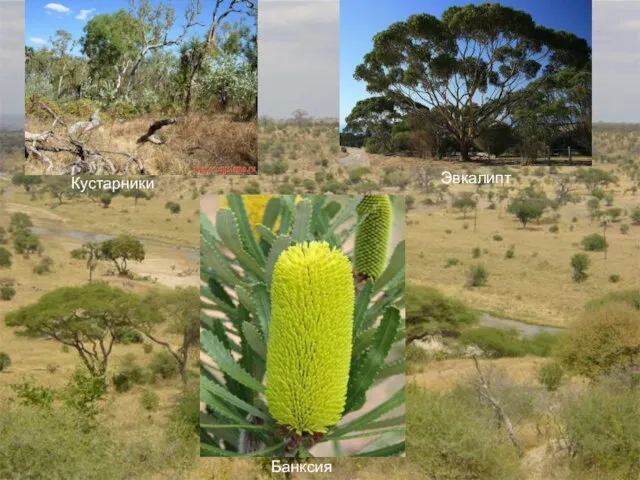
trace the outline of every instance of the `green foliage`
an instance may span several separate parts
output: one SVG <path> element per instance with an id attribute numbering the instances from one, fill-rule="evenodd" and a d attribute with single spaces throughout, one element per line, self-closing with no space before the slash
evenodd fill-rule
<path id="1" fill-rule="evenodd" d="M 524 227 L 532 220 L 536 220 L 542 217 L 545 210 L 549 205 L 549 200 L 544 192 L 535 190 L 531 187 L 527 187 L 518 194 L 510 203 L 507 208 L 507 211 L 517 217 Z"/>
<path id="2" fill-rule="evenodd" d="M 156 352 L 149 363 L 149 368 L 153 374 L 163 379 L 167 379 L 175 377 L 179 372 L 179 366 L 173 355 L 163 349 L 162 351 Z"/>
<path id="3" fill-rule="evenodd" d="M 595 470 L 603 472 L 601 478 L 637 478 L 640 473 L 640 391 L 636 389 L 613 390 L 600 387 L 590 391 L 588 395 L 576 396 L 574 400 L 565 406 L 562 413 L 567 426 L 567 435 L 574 449 L 576 465 L 586 470 Z"/>
<path id="4" fill-rule="evenodd" d="M 0 299 L 4 301 L 8 301 L 12 299 L 15 295 L 16 291 L 14 287 L 10 285 L 4 285 L 0 286 Z"/>
<path id="5" fill-rule="evenodd" d="M 515 254 L 515 245 L 511 245 L 507 251 L 505 253 L 505 257 L 506 259 L 510 259 L 514 258 Z"/>
<path id="6" fill-rule="evenodd" d="M 472 258 L 474 258 L 475 259 L 480 257 L 482 252 L 480 247 L 474 247 L 471 252 Z"/>
<path id="7" fill-rule="evenodd" d="M 12 263 L 11 259 L 12 255 L 10 251 L 3 247 L 0 247 L 0 267 L 11 267 Z"/>
<path id="8" fill-rule="evenodd" d="M 25 191 L 29 192 L 33 186 L 41 184 L 42 180 L 41 176 L 27 175 L 23 172 L 16 172 L 12 177 L 12 183 L 15 185 L 20 185 L 24 187 Z"/>
<path id="9" fill-rule="evenodd" d="M 168 201 L 165 205 L 165 208 L 169 210 L 172 214 L 176 214 L 180 213 L 181 209 L 181 208 L 180 204 L 172 201 Z"/>
<path id="10" fill-rule="evenodd" d="M 10 387 L 15 393 L 18 401 L 23 405 L 35 406 L 39 407 L 48 408 L 52 406 L 55 399 L 55 390 L 48 387 L 37 384 L 31 379 L 26 379 L 24 377 L 20 383 L 11 384 Z"/>
<path id="11" fill-rule="evenodd" d="M 473 325 L 479 321 L 476 313 L 455 299 L 445 297 L 434 288 L 409 284 L 406 291 L 407 317 L 407 342 L 428 334 L 444 333 L 457 335 L 463 327 Z"/>
<path id="12" fill-rule="evenodd" d="M 147 383 L 150 379 L 149 376 L 141 366 L 137 364 L 135 356 L 133 353 L 128 353 L 122 358 L 118 369 L 112 376 L 112 382 L 117 392 L 125 392 L 131 390 L 134 385 Z"/>
<path id="13" fill-rule="evenodd" d="M 516 143 L 517 140 L 511 127 L 503 122 L 499 122 L 487 126 L 482 129 L 475 141 L 476 145 L 485 152 L 496 157 L 500 156 Z"/>
<path id="14" fill-rule="evenodd" d="M 612 283 L 618 283 L 621 279 L 620 275 L 616 274 L 611 274 L 609 277 L 609 281 Z"/>
<path id="15" fill-rule="evenodd" d="M 506 330 L 489 327 L 478 327 L 463 331 L 459 339 L 461 343 L 465 345 L 475 345 L 485 352 L 486 355 L 497 358 L 504 357 L 519 357 L 529 354 L 539 356 L 549 356 L 557 342 L 557 337 L 551 334 L 546 333 L 542 333 L 530 338 L 520 336 L 516 330 Z"/>
<path id="16" fill-rule="evenodd" d="M 476 208 L 477 202 L 469 195 L 463 195 L 453 201 L 452 207 L 462 211 L 463 215 L 463 218 L 466 218 L 466 214 L 468 210 Z"/>
<path id="17" fill-rule="evenodd" d="M 488 272 L 484 264 L 478 264 L 470 267 L 469 270 L 466 285 L 468 287 L 480 287 L 485 285 L 487 281 L 488 276 Z"/>
<path id="18" fill-rule="evenodd" d="M 582 253 L 577 253 L 572 256 L 570 263 L 573 270 L 572 278 L 575 282 L 579 283 L 584 282 L 588 278 L 588 274 L 586 272 L 590 264 L 590 258 L 586 254 Z"/>
<path id="19" fill-rule="evenodd" d="M 565 371 L 562 364 L 556 361 L 550 361 L 540 366 L 538 370 L 538 379 L 542 385 L 544 385 L 548 391 L 556 391 L 562 383 Z"/>
<path id="20" fill-rule="evenodd" d="M 489 406 L 477 401 L 475 392 L 469 388 L 458 387 L 451 391 L 445 393 L 422 390 L 415 384 L 410 383 L 408 387 L 408 406 L 410 414 L 407 431 L 407 439 L 411 449 L 421 453 L 412 457 L 412 463 L 417 467 L 420 478 L 436 478 L 444 480 L 505 479 L 522 478 L 517 451 L 504 438 L 504 431 L 496 427 L 495 414 Z"/>
<path id="21" fill-rule="evenodd" d="M 611 292 L 604 296 L 590 301 L 585 306 L 585 311 L 594 311 L 599 309 L 603 306 L 612 303 L 623 303 L 640 311 L 640 290 L 625 290 L 623 291 L 619 291 Z"/>
<path id="22" fill-rule="evenodd" d="M 581 242 L 582 247 L 587 251 L 599 251 L 606 250 L 608 246 L 608 242 L 604 236 L 597 233 L 595 233 L 584 237 Z"/>
<path id="23" fill-rule="evenodd" d="M 132 235 L 122 234 L 114 238 L 100 243 L 100 253 L 104 258 L 113 262 L 116 267 L 119 275 L 128 275 L 127 261 L 136 261 L 140 262 L 144 260 L 145 256 L 145 250 L 143 244 Z"/>
<path id="24" fill-rule="evenodd" d="M 350 435 L 371 436 L 378 445 L 365 453 L 374 456 L 380 447 L 388 455 L 404 451 L 402 436 L 404 419 L 401 415 L 381 422 L 380 428 L 375 428 L 380 417 L 403 404 L 404 396 L 402 390 L 388 398 L 379 407 L 365 414 L 360 413 L 369 389 L 379 379 L 405 372 L 402 361 L 385 362 L 391 347 L 404 339 L 404 322 L 398 314 L 403 302 L 404 278 L 404 242 L 398 245 L 378 278 L 358 282 L 355 291 L 351 353 L 347 359 L 350 363 L 344 411 L 338 418 L 350 412 L 355 412 L 348 424 L 328 425 L 324 436 L 320 440 L 305 432 L 294 445 L 292 439 L 297 425 L 279 425 L 272 414 L 269 394 L 265 405 L 263 393 L 273 385 L 269 379 L 264 387 L 266 359 L 278 336 L 270 328 L 277 311 L 276 290 L 282 279 L 276 275 L 278 261 L 288 248 L 304 242 L 326 241 L 330 248 L 341 250 L 357 228 L 356 210 L 362 197 L 334 197 L 329 203 L 326 196 L 306 196 L 297 202 L 293 196 L 273 196 L 264 208 L 262 224 L 257 227 L 258 239 L 247 215 L 252 196 L 227 195 L 228 208 L 218 210 L 214 224 L 201 215 L 201 270 L 206 286 L 201 291 L 206 309 L 201 319 L 200 348 L 213 362 L 220 375 L 214 375 L 206 364 L 201 365 L 200 396 L 207 409 L 201 420 L 201 456 L 269 455 L 303 457 L 312 443 L 341 439 Z M 322 348 L 318 335 L 297 336 L 301 346 L 308 340 L 308 346 L 299 351 Z M 292 303 L 288 308 L 297 310 L 306 296 L 280 297 Z M 306 392 L 292 391 L 293 398 L 304 398 Z M 287 344 L 296 349 L 297 340 Z M 216 315 L 207 315 L 209 310 L 216 310 Z M 292 378 L 301 372 L 290 371 Z M 318 265 L 318 274 L 325 265 Z"/>
<path id="25" fill-rule="evenodd" d="M 143 345 L 143 349 L 144 353 L 151 353 L 153 349 L 153 344 L 151 343 L 144 343 Z"/>
<path id="26" fill-rule="evenodd" d="M 392 206 L 389 197 L 385 195 L 365 195 L 356 210 L 358 214 L 358 225 L 355 236 L 355 243 L 354 264 L 356 273 L 363 275 L 369 278 L 376 279 L 382 274 L 387 262 L 387 253 L 391 230 L 392 218 Z"/>
<path id="27" fill-rule="evenodd" d="M 4 352 L 0 352 L 0 372 L 7 369 L 11 364 L 11 360 L 10 356 L 6 353 Z"/>
<path id="28" fill-rule="evenodd" d="M 33 272 L 40 275 L 51 272 L 51 268 L 53 265 L 53 261 L 50 257 L 46 256 L 41 258 L 41 260 L 33 267 Z"/>
<path id="29" fill-rule="evenodd" d="M 154 411 L 158 409 L 159 405 L 159 398 L 157 394 L 152 391 L 146 390 L 141 393 L 140 399 L 140 403 L 142 407 L 146 410 L 150 411 Z"/>
<path id="30" fill-rule="evenodd" d="M 170 414 L 170 419 L 182 434 L 191 435 L 197 434 L 200 429 L 200 394 L 198 388 L 191 386 L 182 392 L 176 399 Z"/>
<path id="31" fill-rule="evenodd" d="M 560 359 L 568 370 L 591 379 L 595 379 L 616 369 L 632 365 L 640 359 L 640 311 L 624 302 L 608 302 L 592 310 L 587 311 L 570 332 L 560 351 Z"/>

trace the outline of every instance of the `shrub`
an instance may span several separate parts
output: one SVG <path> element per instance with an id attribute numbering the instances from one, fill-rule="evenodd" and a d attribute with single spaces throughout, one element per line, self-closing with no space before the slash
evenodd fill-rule
<path id="1" fill-rule="evenodd" d="M 493 240 L 496 241 L 502 241 L 503 239 L 503 237 L 502 236 L 498 234 L 494 234 L 493 236 Z"/>
<path id="2" fill-rule="evenodd" d="M 177 398 L 170 414 L 170 418 L 177 430 L 186 435 L 194 435 L 198 433 L 200 428 L 200 395 L 199 388 L 193 387 L 189 387 Z"/>
<path id="3" fill-rule="evenodd" d="M 478 287 L 483 286 L 487 283 L 488 273 L 486 267 L 482 264 L 471 266 L 469 271 L 466 286 L 469 287 Z"/>
<path id="4" fill-rule="evenodd" d="M 179 370 L 179 366 L 175 358 L 170 353 L 165 350 L 155 353 L 149 364 L 149 368 L 154 375 L 155 376 L 159 376 L 164 379 L 172 378 L 178 374 Z"/>
<path id="5" fill-rule="evenodd" d="M 611 274 L 609 277 L 609 281 L 612 283 L 617 283 L 619 282 L 621 278 L 620 275 L 616 274 Z"/>
<path id="6" fill-rule="evenodd" d="M 450 258 L 446 260 L 446 262 L 443 268 L 447 268 L 458 265 L 460 264 L 460 260 L 456 258 Z"/>
<path id="7" fill-rule="evenodd" d="M 408 194 L 405 198 L 405 204 L 407 209 L 413 209 L 415 205 L 415 199 L 413 196 L 409 195 Z"/>
<path id="8" fill-rule="evenodd" d="M 66 387 L 62 393 L 62 397 L 66 406 L 74 409 L 83 415 L 86 419 L 93 420 L 95 416 L 98 412 L 97 403 L 103 396 L 106 392 L 106 384 L 103 378 L 90 375 L 83 370 L 76 369 L 73 373 Z"/>
<path id="9" fill-rule="evenodd" d="M 4 247 L 0 247 L 0 267 L 9 267 L 13 264 L 12 263 L 11 259 L 12 255 L 10 251 Z"/>
<path id="10" fill-rule="evenodd" d="M 577 253 L 572 256 L 570 264 L 573 269 L 572 277 L 575 282 L 579 283 L 584 281 L 588 278 L 588 274 L 586 272 L 590 264 L 590 259 L 586 254 L 582 253 Z"/>
<path id="11" fill-rule="evenodd" d="M 34 266 L 33 271 L 35 273 L 39 275 L 50 272 L 53 265 L 53 260 L 49 257 L 47 256 L 42 258 L 38 264 Z"/>
<path id="12" fill-rule="evenodd" d="M 7 301 L 11 300 L 15 295 L 16 291 L 14 287 L 9 285 L 2 285 L 4 286 L 0 286 L 0 299 Z"/>
<path id="13" fill-rule="evenodd" d="M 54 363 L 50 363 L 46 365 L 46 369 L 48 373 L 53 374 L 54 374 L 59 370 L 60 366 L 60 365 Z"/>
<path id="14" fill-rule="evenodd" d="M 180 213 L 181 209 L 181 208 L 180 204 L 172 201 L 168 201 L 165 205 L 165 208 L 169 210 L 171 214 L 176 214 Z"/>
<path id="15" fill-rule="evenodd" d="M 295 188 L 293 185 L 289 184 L 282 184 L 278 186 L 278 193 L 282 195 L 290 195 L 295 194 Z"/>
<path id="16" fill-rule="evenodd" d="M 510 259 L 514 258 L 515 254 L 515 245 L 511 245 L 507 251 L 505 253 L 505 257 L 506 259 Z"/>
<path id="17" fill-rule="evenodd" d="M 116 343 L 124 344 L 125 345 L 132 344 L 136 344 L 143 343 L 144 337 L 138 331 L 130 329 L 119 331 L 115 338 Z"/>
<path id="18" fill-rule="evenodd" d="M 146 410 L 151 411 L 155 411 L 159 406 L 159 398 L 156 393 L 151 391 L 146 390 L 141 393 L 140 400 L 142 407 Z"/>
<path id="19" fill-rule="evenodd" d="M 563 414 L 570 443 L 574 447 L 575 459 L 586 470 L 598 469 L 603 472 L 599 478 L 637 478 L 640 473 L 640 395 L 637 390 L 613 391 L 600 387 L 592 389 L 588 394 L 577 397 L 563 408 Z"/>
<path id="20" fill-rule="evenodd" d="M 144 369 L 136 363 L 135 354 L 129 353 L 122 358 L 117 372 L 112 375 L 112 382 L 117 392 L 125 392 L 130 390 L 135 385 L 145 383 L 148 379 L 148 375 L 146 375 Z"/>
<path id="21" fill-rule="evenodd" d="M 640 343 L 640 311 L 627 304 L 620 302 L 603 304 L 599 309 L 589 311 L 574 325 L 560 351 L 560 357 L 564 365 L 570 370 L 580 375 L 593 379 L 607 373 L 616 368 L 623 368 L 633 364 L 640 359 L 640 352 L 637 347 Z"/>
<path id="22" fill-rule="evenodd" d="M 474 247 L 472 250 L 472 258 L 479 258 L 481 254 L 481 248 L 479 247 Z"/>
<path id="23" fill-rule="evenodd" d="M 632 219 L 632 223 L 636 225 L 640 225 L 640 206 L 637 206 L 632 209 L 629 214 L 630 218 Z"/>
<path id="24" fill-rule="evenodd" d="M 144 353 L 151 353 L 153 349 L 153 344 L 149 343 L 144 343 L 143 345 L 143 349 Z"/>
<path id="25" fill-rule="evenodd" d="M 581 244 L 586 251 L 600 251 L 605 250 L 608 246 L 607 240 L 604 236 L 597 233 L 595 233 L 584 237 Z"/>
<path id="26" fill-rule="evenodd" d="M 17 398 L 22 405 L 34 406 L 46 408 L 51 407 L 55 398 L 55 391 L 48 387 L 37 384 L 31 379 L 24 379 L 23 377 L 21 383 L 11 384 L 10 387 L 16 394 Z"/>
<path id="27" fill-rule="evenodd" d="M 3 352 L 0 352 L 0 373 L 11 365 L 11 361 L 10 357 L 7 353 Z"/>
<path id="28" fill-rule="evenodd" d="M 554 233 L 558 233 L 559 229 L 558 225 L 555 225 L 555 224 L 550 227 L 549 228 L 549 232 Z"/>
<path id="29" fill-rule="evenodd" d="M 627 234 L 629 231 L 629 225 L 627 224 L 624 224 L 620 225 L 620 233 L 623 234 Z"/>
<path id="30" fill-rule="evenodd" d="M 421 455 L 416 455 L 412 461 L 420 471 L 427 473 L 423 478 L 436 478 L 444 480 L 497 479 L 522 478 L 517 451 L 509 443 L 504 441 L 504 432 L 496 427 L 495 415 L 489 406 L 479 403 L 472 389 L 459 387 L 445 393 L 423 390 L 412 382 L 407 389 L 407 408 L 412 412 L 411 420 L 407 425 L 407 442 Z"/>
<path id="31" fill-rule="evenodd" d="M 564 370 L 561 364 L 555 360 L 541 365 L 538 370 L 538 379 L 542 385 L 544 385 L 548 391 L 555 391 L 558 389 L 562 382 L 564 374 Z"/>
<path id="32" fill-rule="evenodd" d="M 489 356 L 497 358 L 504 357 L 516 357 L 523 356 L 527 353 L 515 330 L 505 330 L 489 327 L 479 327 L 463 332 L 460 338 L 461 343 L 465 345 L 475 345 L 481 349 Z"/>
<path id="33" fill-rule="evenodd" d="M 640 309 L 640 290 L 627 290 L 623 291 L 612 292 L 602 297 L 589 301 L 585 306 L 585 311 L 594 311 L 599 309 L 602 307 L 611 303 L 624 303 L 639 311 Z"/>

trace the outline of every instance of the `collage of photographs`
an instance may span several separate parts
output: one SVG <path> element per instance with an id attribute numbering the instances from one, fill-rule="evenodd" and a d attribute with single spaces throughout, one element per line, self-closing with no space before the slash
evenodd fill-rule
<path id="1" fill-rule="evenodd" d="M 640 480 L 640 192 L 640 93 L 640 0 L 417 0 L 412 2 L 373 0 L 0 0 L 0 480 L 312 480 Z"/>

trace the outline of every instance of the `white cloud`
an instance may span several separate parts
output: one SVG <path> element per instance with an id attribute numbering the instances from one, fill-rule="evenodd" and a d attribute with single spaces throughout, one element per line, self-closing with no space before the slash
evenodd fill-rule
<path id="1" fill-rule="evenodd" d="M 37 37 L 30 37 L 29 40 L 32 43 L 40 45 L 43 45 L 47 43 L 47 41 L 41 38 Z"/>
<path id="2" fill-rule="evenodd" d="M 69 13 L 71 10 L 67 7 L 61 4 L 55 3 L 47 3 L 44 8 L 48 10 L 54 11 L 60 13 Z"/>
<path id="3" fill-rule="evenodd" d="M 81 9 L 79 14 L 75 17 L 78 20 L 87 20 L 95 10 L 96 9 Z"/>

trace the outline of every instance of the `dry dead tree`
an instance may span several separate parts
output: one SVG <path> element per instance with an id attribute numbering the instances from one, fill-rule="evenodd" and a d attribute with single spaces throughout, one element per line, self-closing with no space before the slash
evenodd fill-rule
<path id="1" fill-rule="evenodd" d="M 103 125 L 98 111 L 94 112 L 88 121 L 80 121 L 68 126 L 66 122 L 49 107 L 41 101 L 38 105 L 53 118 L 50 130 L 42 133 L 36 133 L 25 131 L 25 159 L 32 155 L 38 158 L 45 166 L 44 174 L 71 175 L 85 174 L 94 175 L 101 175 L 106 174 L 113 175 L 118 173 L 144 175 L 149 173 L 141 160 L 130 153 L 121 151 L 101 150 L 91 149 L 80 138 Z M 176 123 L 174 118 L 166 118 L 155 122 L 150 126 L 146 134 L 137 139 L 138 144 L 148 142 L 156 144 L 163 143 L 151 135 L 164 126 Z M 50 152 L 57 153 L 66 152 L 74 154 L 76 158 L 72 163 L 65 165 L 55 165 L 44 152 Z M 106 155 L 119 155 L 128 158 L 122 170 L 118 168 Z M 67 127 L 66 136 L 62 137 L 56 134 L 54 129 L 59 124 Z M 53 138 L 65 143 L 68 145 L 51 145 L 47 142 Z"/>
<path id="2" fill-rule="evenodd" d="M 487 382 L 481 370 L 476 356 L 474 354 L 473 360 L 481 382 L 479 390 L 480 395 L 488 401 L 494 409 L 500 420 L 504 425 L 510 440 L 518 452 L 518 455 L 522 457 L 524 455 L 524 451 L 513 429 L 513 424 L 498 400 L 492 396 Z"/>

